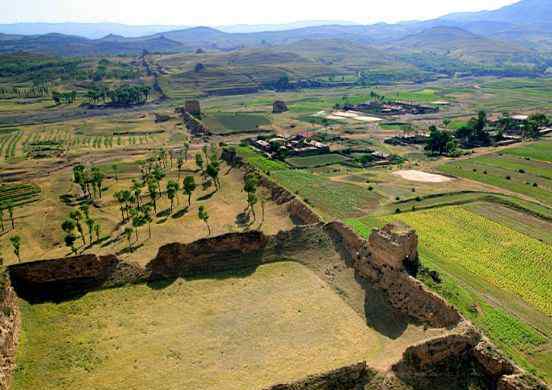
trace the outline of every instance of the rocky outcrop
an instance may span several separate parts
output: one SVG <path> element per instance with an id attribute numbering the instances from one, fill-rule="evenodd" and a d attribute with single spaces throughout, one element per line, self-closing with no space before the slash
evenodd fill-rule
<path id="1" fill-rule="evenodd" d="M 216 237 L 204 239 L 188 244 L 171 243 L 160 248 L 156 257 L 145 267 L 150 279 L 159 279 L 200 274 L 206 274 L 253 266 L 262 263 L 262 253 L 268 241 L 268 237 L 258 230 L 244 233 L 231 233 Z"/>
<path id="2" fill-rule="evenodd" d="M 309 376 L 302 380 L 287 384 L 277 384 L 265 389 L 266 390 L 354 390 L 361 384 L 369 372 L 365 362 L 361 362 L 356 364 L 339 368 L 335 370 L 320 374 Z"/>
<path id="3" fill-rule="evenodd" d="M 273 113 L 276 114 L 277 114 L 289 111 L 288 110 L 288 108 L 285 102 L 283 101 L 278 100 L 273 103 Z"/>
<path id="4" fill-rule="evenodd" d="M 7 278 L 4 274 L 4 270 L 2 270 L 2 286 L 0 286 L 0 377 L 0 389 L 8 389 L 10 386 L 11 374 L 15 366 L 15 360 L 18 340 L 20 321 L 20 316 L 17 304 L 17 297 Z"/>

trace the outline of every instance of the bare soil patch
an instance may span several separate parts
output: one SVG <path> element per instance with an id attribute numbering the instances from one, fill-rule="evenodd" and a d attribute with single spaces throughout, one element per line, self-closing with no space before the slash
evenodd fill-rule
<path id="1" fill-rule="evenodd" d="M 394 172 L 392 174 L 407 180 L 419 182 L 434 183 L 438 183 L 449 182 L 453 180 L 453 179 L 442 175 L 434 174 L 421 171 L 413 170 L 402 170 Z"/>

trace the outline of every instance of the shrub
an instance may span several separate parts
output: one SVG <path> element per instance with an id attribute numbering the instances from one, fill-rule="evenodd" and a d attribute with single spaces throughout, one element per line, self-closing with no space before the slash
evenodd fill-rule
<path id="1" fill-rule="evenodd" d="M 420 196 L 417 196 L 415 200 L 418 202 L 422 202 L 420 201 L 422 200 Z"/>
<path id="2" fill-rule="evenodd" d="M 373 191 L 373 187 L 371 186 L 369 186 L 368 189 L 369 191 Z"/>
<path id="3" fill-rule="evenodd" d="M 536 187 L 534 188 L 538 187 L 538 184 L 537 183 L 533 183 L 533 187 Z"/>
<path id="4" fill-rule="evenodd" d="M 511 176 L 506 176 L 506 180 L 511 180 Z"/>
<path id="5" fill-rule="evenodd" d="M 398 207 L 395 211 L 396 215 L 397 214 L 401 213 L 401 209 L 399 208 Z"/>
<path id="6" fill-rule="evenodd" d="M 518 172 L 522 174 L 526 173 L 524 169 L 519 169 Z"/>
<path id="7" fill-rule="evenodd" d="M 396 201 L 400 201 L 400 197 L 398 196 L 396 196 Z"/>

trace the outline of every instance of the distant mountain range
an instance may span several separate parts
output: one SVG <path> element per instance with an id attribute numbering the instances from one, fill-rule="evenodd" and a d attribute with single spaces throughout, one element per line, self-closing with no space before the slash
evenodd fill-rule
<path id="1" fill-rule="evenodd" d="M 191 28 L 197 26 L 175 25 L 130 25 L 115 23 L 79 23 L 69 22 L 67 23 L 22 23 L 0 24 L 0 33 L 11 35 L 42 35 L 55 33 L 66 35 L 73 35 L 91 39 L 97 39 L 102 38 L 108 35 L 117 35 L 130 38 L 135 38 L 143 36 L 175 30 L 181 30 Z M 319 21 L 304 21 L 281 24 L 265 24 L 251 25 L 247 24 L 231 25 L 225 25 L 213 27 L 218 30 L 229 33 L 250 33 L 268 31 L 279 31 L 326 25 L 356 25 L 356 23 L 345 21 L 317 20 Z"/>
<path id="2" fill-rule="evenodd" d="M 512 5 L 493 11 L 452 14 L 433 20 L 389 24 L 357 25 L 345 22 L 328 22 L 318 26 L 316 22 L 304 22 L 288 25 L 240 26 L 228 26 L 222 29 L 203 27 L 155 26 L 129 26 L 117 24 L 86 24 L 74 23 L 52 24 L 24 24 L 0 25 L 0 52 L 26 51 L 49 54 L 85 56 L 89 55 L 136 54 L 146 50 L 152 52 L 194 52 L 200 48 L 207 51 L 229 51 L 247 48 L 269 48 L 296 43 L 305 40 L 338 40 L 351 43 L 408 52 L 432 52 L 465 61 L 487 62 L 481 59 L 487 52 L 491 63 L 503 55 L 502 62 L 525 56 L 531 61 L 540 56 L 552 57 L 552 0 L 523 0 Z"/>

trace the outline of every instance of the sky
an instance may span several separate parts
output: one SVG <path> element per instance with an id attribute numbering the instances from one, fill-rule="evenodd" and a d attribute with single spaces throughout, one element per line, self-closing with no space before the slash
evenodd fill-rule
<path id="1" fill-rule="evenodd" d="M 365 24 L 383 21 L 388 22 L 429 19 L 453 12 L 475 11 L 493 9 L 517 2 L 516 0 L 350 0 L 344 3 L 326 0 L 162 0 L 0 0 L 0 23 L 31 22 L 113 22 L 137 25 L 201 25 L 210 26 L 244 24 L 272 24 L 309 20 L 331 20 L 348 21 Z"/>

